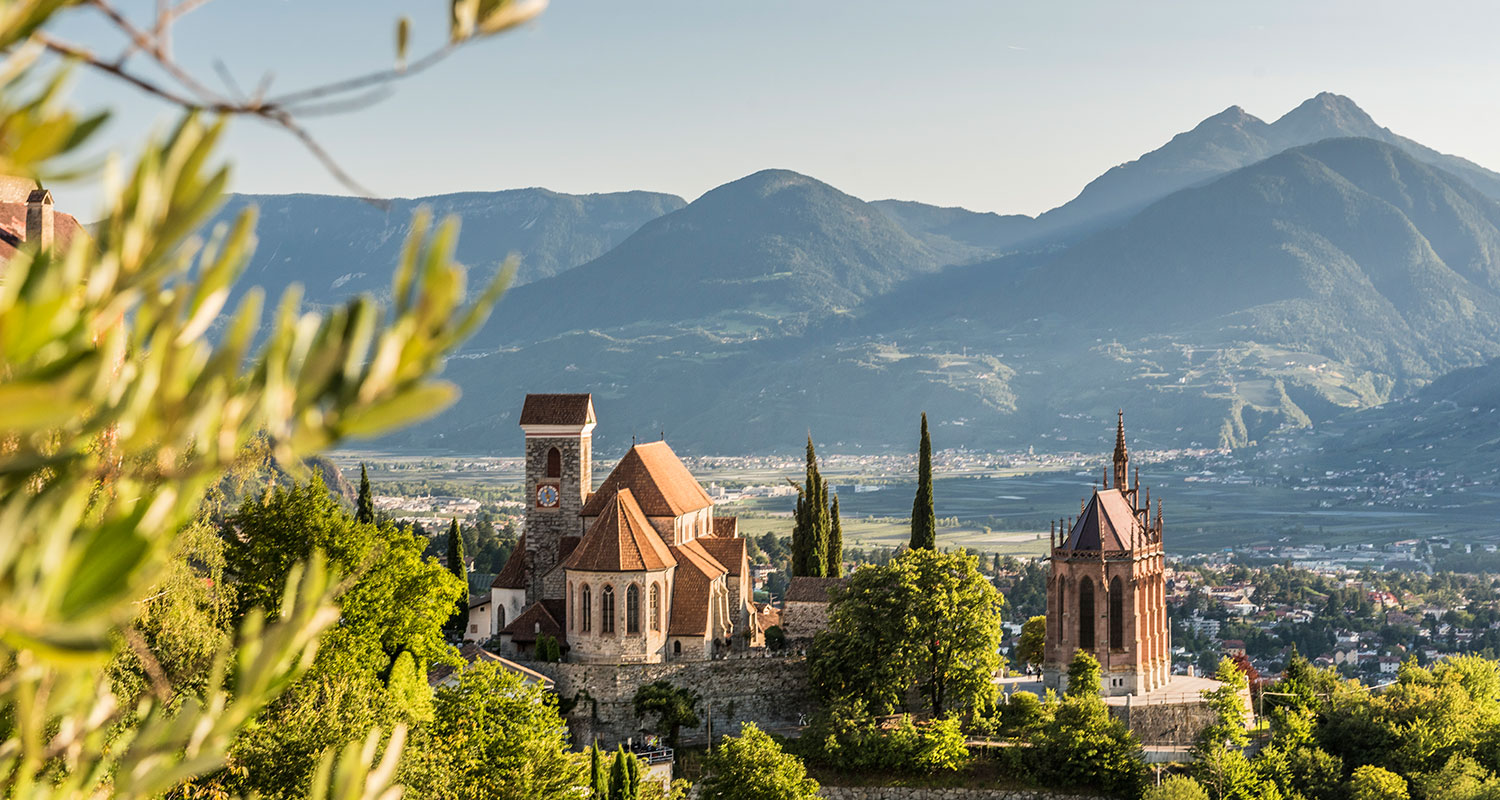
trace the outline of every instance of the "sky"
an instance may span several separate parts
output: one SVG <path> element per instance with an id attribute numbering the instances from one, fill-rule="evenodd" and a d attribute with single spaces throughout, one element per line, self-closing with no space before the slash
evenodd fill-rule
<path id="1" fill-rule="evenodd" d="M 671 0 L 555 0 L 539 20 L 518 31 L 469 45 L 429 71 L 402 81 L 378 105 L 308 121 L 315 138 L 376 195 L 402 197 L 535 186 L 574 193 L 651 189 L 693 198 L 714 187 L 767 167 L 797 170 L 866 200 L 896 198 L 1003 213 L 1036 214 L 1072 199 L 1092 177 L 1164 144 L 1171 136 L 1234 104 L 1269 122 L 1322 90 L 1345 94 L 1394 132 L 1500 171 L 1500 49 L 1493 45 L 1500 3 L 1279 0 L 1140 0 L 887 2 Z M 216 0 L 181 22 L 173 41 L 182 65 L 218 84 L 216 62 L 242 86 L 254 86 L 270 73 L 273 89 L 290 90 L 387 67 L 393 62 L 395 19 L 409 15 L 415 31 L 414 55 L 440 42 L 447 3 L 436 0 Z M 349 193 L 287 133 L 247 119 L 234 124 L 226 144 L 236 191 Z M 171 109 L 116 81 L 86 75 L 79 77 L 74 101 L 115 111 L 101 146 L 129 150 L 174 119 Z M 111 42 L 83 10 L 61 30 L 96 48 Z M 148 9 L 149 0 L 123 0 L 124 8 Z"/>

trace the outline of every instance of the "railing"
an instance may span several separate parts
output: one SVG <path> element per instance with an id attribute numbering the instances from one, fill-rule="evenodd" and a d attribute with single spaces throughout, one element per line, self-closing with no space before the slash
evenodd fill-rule
<path id="1" fill-rule="evenodd" d="M 632 745 L 631 753 L 644 761 L 649 766 L 672 763 L 675 759 L 674 749 L 663 747 L 653 747 L 642 745 Z"/>

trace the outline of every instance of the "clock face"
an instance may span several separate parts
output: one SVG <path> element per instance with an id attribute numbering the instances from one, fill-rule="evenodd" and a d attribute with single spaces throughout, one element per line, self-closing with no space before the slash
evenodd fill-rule
<path id="1" fill-rule="evenodd" d="M 538 507 L 549 508 L 554 508 L 558 506 L 559 500 L 559 494 L 558 490 L 555 486 L 547 485 L 538 486 L 537 493 L 537 503 Z"/>

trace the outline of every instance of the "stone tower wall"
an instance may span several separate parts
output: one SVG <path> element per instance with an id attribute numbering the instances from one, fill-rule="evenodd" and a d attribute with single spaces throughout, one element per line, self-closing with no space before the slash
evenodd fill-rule
<path id="1" fill-rule="evenodd" d="M 527 603 L 545 599 L 561 599 L 564 586 L 560 572 L 544 584 L 543 579 L 559 561 L 560 539 L 565 536 L 582 537 L 583 531 L 579 513 L 592 486 L 591 467 L 591 435 L 525 437 L 525 501 L 528 505 L 524 529 L 527 541 Z M 549 483 L 558 485 L 560 499 L 557 508 L 538 508 L 536 500 L 537 487 Z M 545 478 L 548 453 L 555 447 L 561 454 L 560 478 Z"/>

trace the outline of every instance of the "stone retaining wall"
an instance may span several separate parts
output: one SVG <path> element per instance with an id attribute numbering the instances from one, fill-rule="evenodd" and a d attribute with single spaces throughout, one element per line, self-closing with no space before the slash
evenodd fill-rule
<path id="1" fill-rule="evenodd" d="M 765 730 L 796 726 L 815 706 L 808 687 L 806 658 L 797 654 L 770 657 L 751 657 L 704 661 L 686 661 L 657 664 L 596 664 L 527 662 L 527 666 L 554 679 L 559 697 L 579 700 L 567 719 L 575 746 L 584 746 L 597 739 L 609 745 L 640 735 L 655 722 L 654 717 L 640 718 L 634 714 L 633 699 L 638 688 L 660 680 L 693 690 L 702 698 L 698 708 L 701 726 L 680 731 L 681 744 L 705 743 L 711 719 L 713 738 L 738 733 L 743 722 L 754 722 Z"/>
<path id="2" fill-rule="evenodd" d="M 1108 800 L 1098 795 L 1079 795 L 1056 793 L 1045 790 L 938 788 L 900 787 L 850 787 L 822 786 L 819 795 L 832 800 Z"/>

